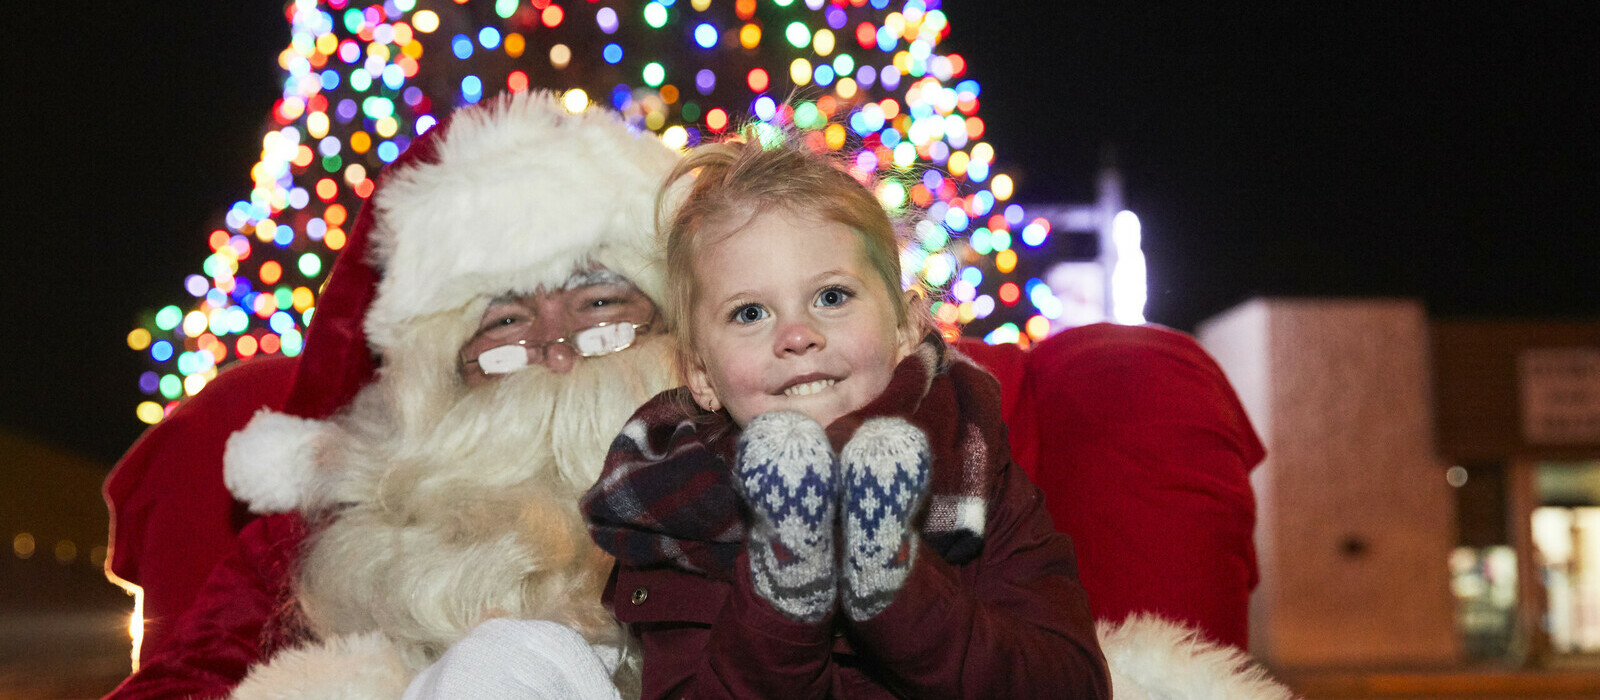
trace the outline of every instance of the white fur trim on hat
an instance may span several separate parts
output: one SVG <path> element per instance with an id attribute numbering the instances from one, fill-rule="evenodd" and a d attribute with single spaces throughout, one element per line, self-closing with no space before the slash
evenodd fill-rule
<path id="1" fill-rule="evenodd" d="M 287 512 L 298 509 L 313 473 L 317 439 L 328 426 L 321 421 L 297 417 L 262 408 L 246 426 L 229 437 L 224 454 L 224 483 L 235 498 L 247 504 L 251 512 L 262 514 Z"/>
<path id="2" fill-rule="evenodd" d="M 1136 613 L 1120 624 L 1098 621 L 1097 634 L 1111 673 L 1114 700 L 1143 700 L 1169 698 L 1186 698 L 1202 700 L 1291 700 L 1295 697 L 1288 689 L 1275 681 L 1246 654 L 1236 648 L 1207 641 L 1194 629 L 1147 613 Z"/>
<path id="3" fill-rule="evenodd" d="M 559 287 L 579 268 L 595 262 L 625 276 L 653 299 L 659 301 L 665 280 L 654 241 L 655 194 L 678 156 L 651 133 L 631 130 L 616 113 L 595 106 L 578 114 L 568 112 L 552 93 L 537 91 L 503 97 L 455 112 L 435 148 L 435 160 L 409 163 L 387 172 L 372 202 L 376 207 L 373 262 L 383 277 L 364 326 L 375 347 L 391 350 L 410 318 L 462 307 L 482 297 Z"/>

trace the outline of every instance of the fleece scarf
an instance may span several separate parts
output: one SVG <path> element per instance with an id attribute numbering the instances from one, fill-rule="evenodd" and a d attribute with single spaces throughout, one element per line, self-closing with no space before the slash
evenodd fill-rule
<path id="1" fill-rule="evenodd" d="M 721 580 L 731 580 L 734 564 L 747 535 L 748 516 L 733 483 L 732 469 L 740 430 L 722 413 L 708 413 L 696 406 L 685 387 L 658 394 L 636 412 L 612 444 L 600 479 L 583 497 L 582 506 L 593 540 L 625 565 L 636 567 L 670 566 Z M 918 530 L 925 542 L 947 562 L 960 565 L 974 559 L 982 550 L 989 495 L 1002 463 L 1009 458 L 998 383 L 992 376 L 965 358 L 948 353 L 943 341 L 933 335 L 897 366 L 885 391 L 864 407 L 835 421 L 825 429 L 835 452 L 842 448 L 866 419 L 900 416 L 925 433 L 933 454 L 929 498 Z"/>

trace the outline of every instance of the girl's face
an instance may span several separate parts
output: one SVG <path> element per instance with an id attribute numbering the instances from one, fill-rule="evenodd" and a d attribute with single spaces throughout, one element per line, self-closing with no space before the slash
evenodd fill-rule
<path id="1" fill-rule="evenodd" d="M 691 312 L 696 354 L 687 370 L 688 384 L 697 402 L 708 407 L 720 402 L 741 427 L 757 415 L 774 410 L 796 410 L 825 425 L 873 400 L 886 388 L 895 365 L 915 348 L 915 332 L 897 323 L 896 307 L 905 300 L 891 294 L 867 260 L 861 240 L 845 225 L 775 208 L 761 214 L 734 232 L 708 231 L 693 268 L 697 299 Z"/>

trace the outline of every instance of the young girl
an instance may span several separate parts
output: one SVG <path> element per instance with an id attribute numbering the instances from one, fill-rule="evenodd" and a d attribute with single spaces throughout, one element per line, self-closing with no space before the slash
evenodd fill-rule
<path id="1" fill-rule="evenodd" d="M 595 542 L 618 558 L 605 600 L 642 642 L 644 697 L 1110 697 L 1109 682 L 1068 537 L 1054 531 L 1039 492 L 1012 461 L 1000 415 L 998 382 L 965 359 L 951 354 L 902 291 L 896 230 L 872 192 L 830 160 L 792 138 L 764 148 L 759 139 L 702 146 L 679 165 L 665 186 L 692 177 L 688 193 L 664 225 L 668 269 L 667 318 L 678 344 L 687 387 L 663 393 L 639 409 L 614 442 L 602 476 L 582 502 Z"/>

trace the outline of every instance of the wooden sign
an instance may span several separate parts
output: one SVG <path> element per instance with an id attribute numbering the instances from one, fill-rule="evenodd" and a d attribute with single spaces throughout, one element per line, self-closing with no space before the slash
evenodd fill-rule
<path id="1" fill-rule="evenodd" d="M 1600 347 L 1525 348 L 1518 354 L 1518 367 L 1523 436 L 1527 443 L 1553 445 L 1600 444 Z"/>

